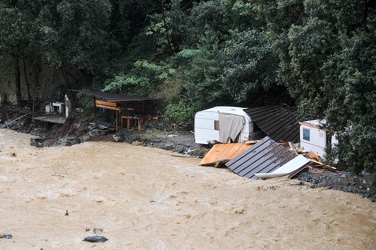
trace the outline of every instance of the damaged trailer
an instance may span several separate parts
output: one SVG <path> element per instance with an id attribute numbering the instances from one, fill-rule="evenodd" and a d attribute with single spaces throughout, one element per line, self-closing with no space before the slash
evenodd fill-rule
<path id="1" fill-rule="evenodd" d="M 197 112 L 195 116 L 194 128 L 195 132 L 195 142 L 199 144 L 213 144 L 218 143 L 241 142 L 249 141 L 249 136 L 254 130 L 253 123 L 250 116 L 244 111 L 247 108 L 222 106 L 215 107 Z"/>
<path id="2" fill-rule="evenodd" d="M 338 146 L 338 140 L 337 135 L 330 136 L 329 130 L 327 128 L 327 123 L 325 119 L 321 120 L 312 120 L 301 122 L 299 122 L 300 126 L 300 147 L 304 148 L 304 150 L 308 151 L 312 151 L 322 159 L 326 159 L 326 152 L 329 148 L 333 149 Z"/>

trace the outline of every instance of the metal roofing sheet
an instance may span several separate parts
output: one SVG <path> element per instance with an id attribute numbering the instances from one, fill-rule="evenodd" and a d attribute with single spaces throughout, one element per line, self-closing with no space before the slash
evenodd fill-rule
<path id="1" fill-rule="evenodd" d="M 260 172 L 267 173 L 275 170 L 289 161 L 295 157 L 295 154 L 273 140 L 269 137 L 265 137 L 265 138 L 258 142 L 256 144 L 225 164 L 226 166 L 239 175 L 243 177 L 256 179 L 255 174 Z"/>
<path id="2" fill-rule="evenodd" d="M 267 106 L 265 107 L 252 108 L 245 111 L 250 115 L 253 122 L 268 136 L 277 142 L 281 141 L 286 141 L 299 142 L 299 121 L 301 121 L 302 117 L 298 115 L 294 108 L 290 107 L 282 106 Z"/>
<path id="3" fill-rule="evenodd" d="M 299 155 L 294 158 L 283 165 L 277 169 L 271 172 L 265 173 L 257 173 L 254 175 L 260 179 L 266 179 L 284 176 L 292 173 L 298 170 L 310 162 L 309 160 L 302 155 Z"/>
<path id="4" fill-rule="evenodd" d="M 215 164 L 216 162 L 221 161 L 228 161 L 232 159 L 252 146 L 252 144 L 240 143 L 230 143 L 226 144 L 215 144 L 205 156 L 198 165 L 203 166 L 210 166 Z"/>

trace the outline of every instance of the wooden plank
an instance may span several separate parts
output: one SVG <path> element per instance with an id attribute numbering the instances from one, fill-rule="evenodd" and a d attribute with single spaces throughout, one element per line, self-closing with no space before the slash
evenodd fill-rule
<path id="1" fill-rule="evenodd" d="M 130 124 L 132 117 L 133 116 L 126 116 L 122 115 L 121 118 L 121 127 L 124 128 L 124 119 L 127 119 L 127 128 L 129 129 L 131 128 L 131 124 Z"/>
<path id="2" fill-rule="evenodd" d="M 322 162 L 320 157 L 315 153 L 312 151 L 308 151 L 308 155 L 310 158 L 319 162 Z"/>
<path id="3" fill-rule="evenodd" d="M 96 105 L 97 108 L 105 108 L 105 109 L 117 111 L 118 109 L 118 108 L 110 106 L 100 105 Z"/>
<path id="4" fill-rule="evenodd" d="M 116 128 L 116 132 L 118 132 L 118 127 L 119 113 L 117 108 L 115 112 L 116 112 L 116 122 L 115 120 Z"/>
<path id="5" fill-rule="evenodd" d="M 244 151 L 252 146 L 244 143 L 230 143 L 226 144 L 215 144 L 211 149 L 205 156 L 198 165 L 203 166 L 209 166 L 214 165 L 219 161 L 223 161 L 223 159 L 227 159 L 228 161 L 234 158 Z"/>
<path id="6" fill-rule="evenodd" d="M 299 122 L 299 124 L 307 127 L 318 129 L 325 131 L 329 131 L 329 129 L 315 125 L 305 122 Z"/>
<path id="7" fill-rule="evenodd" d="M 100 105 L 110 107 L 115 107 L 115 108 L 117 107 L 117 103 L 115 102 L 111 102 L 100 100 L 95 100 L 95 103 L 98 108 L 99 106 Z"/>

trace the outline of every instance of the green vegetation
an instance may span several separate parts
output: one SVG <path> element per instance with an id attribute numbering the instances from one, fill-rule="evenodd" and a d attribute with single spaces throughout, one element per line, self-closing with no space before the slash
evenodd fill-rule
<path id="1" fill-rule="evenodd" d="M 37 64 L 44 63 L 56 68 L 75 67 L 86 77 L 76 80 L 70 88 L 104 89 L 121 93 L 152 96 L 160 99 L 159 110 L 164 117 L 180 122 L 191 119 L 196 111 L 216 105 L 256 106 L 285 103 L 298 106 L 301 111 L 327 120 L 329 130 L 339 136 L 340 146 L 331 153 L 356 173 L 376 170 L 376 146 L 376 6 L 374 1 L 367 0 L 136 0 L 121 1 L 117 0 L 37 0 L 33 1 L 17 0 L 0 0 L 0 61 L 3 67 L 12 67 L 16 75 L 17 98 L 21 101 L 20 84 L 20 63 Z"/>

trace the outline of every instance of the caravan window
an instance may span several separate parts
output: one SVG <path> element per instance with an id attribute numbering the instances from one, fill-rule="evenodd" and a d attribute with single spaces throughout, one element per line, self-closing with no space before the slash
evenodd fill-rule
<path id="1" fill-rule="evenodd" d="M 214 122 L 214 128 L 215 130 L 219 130 L 219 122 L 220 121 L 216 120 Z"/>
<path id="2" fill-rule="evenodd" d="M 303 140 L 310 141 L 310 129 L 304 128 L 303 129 Z"/>

